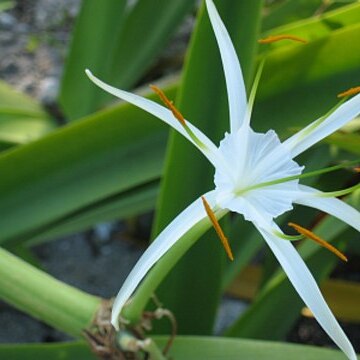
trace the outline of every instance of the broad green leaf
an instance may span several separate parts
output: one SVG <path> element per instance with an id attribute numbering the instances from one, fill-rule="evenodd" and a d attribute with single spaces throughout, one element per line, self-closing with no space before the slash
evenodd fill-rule
<path id="1" fill-rule="evenodd" d="M 356 2 L 356 0 L 352 1 L 351 0 L 342 2 L 336 1 L 328 2 L 328 4 L 332 6 L 327 6 L 326 2 L 321 0 L 285 0 L 277 4 L 269 6 L 267 14 L 265 14 L 262 26 L 263 30 L 267 30 L 302 19 L 311 18 L 318 18 L 322 14 L 339 7 L 342 7 L 352 2 Z"/>
<path id="2" fill-rule="evenodd" d="M 32 245 L 36 244 L 45 240 L 52 239 L 69 234 L 75 233 L 91 227 L 95 224 L 98 223 L 126 218 L 137 215 L 153 209 L 158 192 L 158 181 L 154 180 L 142 186 L 138 186 L 126 191 L 122 192 L 118 195 L 113 195 L 94 204 L 86 207 L 73 213 L 71 213 L 41 229 L 34 232 L 33 237 L 29 234 L 27 238 L 27 244 Z"/>
<path id="3" fill-rule="evenodd" d="M 209 233 L 198 242 L 180 261 L 162 284 L 158 295 L 164 305 L 172 310 L 177 318 L 180 333 L 205 334 L 211 333 L 216 310 L 221 292 L 221 273 L 223 257 L 223 251 L 214 233 Z M 223 137 L 225 130 L 229 128 L 229 122 L 224 78 L 219 53 L 206 11 L 202 6 L 198 18 L 198 22 L 192 38 L 177 103 L 185 117 L 201 129 L 212 139 L 216 141 Z M 156 234 L 190 203 L 212 187 L 213 169 L 197 150 L 178 134 L 172 133 L 168 149 L 166 166 L 162 184 L 160 199 L 157 209 L 157 220 L 155 226 Z M 236 2 L 228 1 L 216 1 L 216 5 L 239 52 L 242 60 L 242 68 L 247 80 L 250 80 L 259 24 L 259 17 L 262 1 Z M 184 299 L 189 299 L 189 306 L 184 307 Z"/>
<path id="4" fill-rule="evenodd" d="M 338 132 L 330 136 L 325 140 L 329 144 L 334 145 L 339 148 L 358 155 L 360 154 L 360 134 L 352 133 L 342 133 Z"/>
<path id="5" fill-rule="evenodd" d="M 48 232 L 50 224 L 55 224 L 72 214 L 84 213 L 84 209 L 88 208 L 93 212 L 98 202 L 109 206 L 109 201 L 113 195 L 116 203 L 121 193 L 145 184 L 159 178 L 162 167 L 162 160 L 168 128 L 159 121 L 127 104 L 122 104 L 115 107 L 91 116 L 67 126 L 38 141 L 4 153 L 0 157 L 0 167 L 2 175 L 0 189 L 1 196 L 0 211 L 3 215 L 0 221 L 2 229 L 1 242 L 23 241 L 28 236 L 33 237 L 44 229 Z"/>
<path id="6" fill-rule="evenodd" d="M 162 50 L 185 16 L 195 6 L 195 0 L 158 0 L 154 1 L 140 0 L 135 3 L 134 7 L 127 17 L 122 30 L 112 62 L 111 75 L 111 79 L 117 86 L 128 88 L 134 85 L 142 76 L 154 60 L 156 55 Z"/>
<path id="7" fill-rule="evenodd" d="M 110 0 L 106 1 L 86 0 L 83 5 L 75 31 L 72 45 L 65 71 L 61 90 L 60 101 L 67 116 L 71 119 L 76 119 L 98 109 L 112 98 L 95 86 L 84 75 L 84 69 L 89 68 L 95 74 L 104 80 L 122 88 L 130 88 L 136 84 L 179 25 L 185 15 L 194 4 L 194 0 L 159 0 L 155 1 L 141 0 L 137 1 L 133 7 L 124 8 L 126 1 L 122 0 Z"/>
<path id="8" fill-rule="evenodd" d="M 263 339 L 282 339 L 298 317 L 303 304 L 300 298 L 291 285 L 283 271 L 279 270 L 269 281 L 248 309 L 231 327 L 227 332 L 227 335 Z M 304 242 L 298 249 L 303 258 L 307 263 L 315 277 L 321 280 L 325 278 L 336 264 L 337 258 L 332 254 L 311 242 Z M 327 239 L 327 241 L 335 241 L 349 226 L 332 217 L 328 216 L 313 230 L 320 236 Z M 349 199 L 351 204 L 356 208 L 360 209 L 360 193 L 356 192 Z"/>
<path id="9" fill-rule="evenodd" d="M 88 68 L 101 77 L 108 77 L 110 64 L 122 26 L 124 18 L 125 0 L 109 0 L 105 1 L 91 0 L 83 0 L 82 5 L 73 34 L 72 41 L 63 75 L 59 100 L 65 115 L 71 120 L 87 115 L 97 109 L 98 101 L 97 99 L 102 96 L 101 90 L 94 86 L 84 74 L 84 70 Z"/>
<path id="10" fill-rule="evenodd" d="M 55 128 L 55 122 L 51 120 L 47 114 L 37 102 L 29 97 L 15 90 L 4 82 L 0 81 L 0 142 L 8 147 L 14 145 L 26 143 L 37 139 L 48 133 Z"/>
<path id="11" fill-rule="evenodd" d="M 240 339 L 231 339 L 211 337 L 181 337 L 176 337 L 173 347 L 171 348 L 170 355 L 177 360 L 187 360 L 191 359 L 202 360 L 218 359 L 225 360 L 237 360 L 240 358 L 243 360 L 269 360 L 267 359 L 286 360 L 290 359 L 297 360 L 343 360 L 345 355 L 341 352 L 317 347 L 300 345 Z M 168 340 L 163 338 L 161 344 Z"/>
<path id="12" fill-rule="evenodd" d="M 52 360 L 96 360 L 97 358 L 91 351 L 85 342 L 71 342 L 67 343 L 63 343 L 39 344 L 18 344 L 0 345 L 0 358 L 11 360 Z"/>
<path id="13" fill-rule="evenodd" d="M 293 47 L 280 48 L 272 51 L 268 54 L 262 79 L 259 87 L 258 102 L 255 106 L 253 119 L 255 128 L 261 131 L 273 127 L 282 137 L 286 136 L 314 120 L 334 106 L 338 102 L 337 94 L 357 84 L 356 80 L 360 75 L 360 42 L 356 40 L 360 37 L 360 25 L 356 24 L 334 32 L 329 36 L 306 44 Z M 334 57 L 335 53 L 342 55 Z"/>
<path id="14" fill-rule="evenodd" d="M 331 32 L 336 31 L 348 26 L 353 25 L 358 23 L 360 15 L 360 4 L 358 3 L 348 5 L 326 13 L 319 16 L 307 18 L 299 21 L 294 22 L 275 28 L 273 28 L 265 32 L 262 36 L 288 34 L 294 35 L 310 41 L 314 41 L 327 36 L 331 34 Z M 293 45 L 294 46 L 300 44 L 290 41 L 279 41 L 281 42 L 276 42 L 270 45 L 271 49 Z M 259 50 L 267 51 L 270 47 L 262 46 Z"/>
<path id="15" fill-rule="evenodd" d="M 175 337 L 175 341 L 170 351 L 170 356 L 177 360 L 187 360 L 191 359 L 204 360 L 214 359 L 234 360 L 238 360 L 240 355 L 242 360 L 267 360 L 271 358 L 279 360 L 286 360 L 290 358 L 296 360 L 342 360 L 345 356 L 339 351 L 312 346 L 240 339 L 234 339 L 210 337 L 193 337 L 195 336 L 183 337 Z M 55 360 L 90 360 L 96 358 L 84 342 L 72 342 L 70 343 L 38 344 L 12 345 L 0 345 L 0 356 L 9 360 L 22 360 L 25 358 L 31 360 L 46 360 L 50 359 Z M 160 346 L 164 347 L 168 339 L 164 337 L 155 336 L 154 339 Z"/>

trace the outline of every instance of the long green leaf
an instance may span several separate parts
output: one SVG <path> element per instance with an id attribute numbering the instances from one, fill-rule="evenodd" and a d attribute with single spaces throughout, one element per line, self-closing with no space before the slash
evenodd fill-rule
<path id="1" fill-rule="evenodd" d="M 91 227 L 95 224 L 134 216 L 153 209 L 158 192 L 158 182 L 154 181 L 127 191 L 122 192 L 118 195 L 113 195 L 106 199 L 104 199 L 73 213 L 67 215 L 40 229 L 36 229 L 33 235 L 27 235 L 27 244 L 33 245 L 48 239 L 52 239 L 69 234 L 75 233 Z"/>
<path id="2" fill-rule="evenodd" d="M 89 68 L 101 77 L 108 77 L 109 73 L 110 63 L 120 32 L 124 18 L 124 9 L 126 4 L 126 0 L 109 0 L 105 1 L 91 0 L 83 0 L 81 10 L 78 16 L 66 65 L 62 81 L 59 100 L 64 112 L 69 119 L 75 119 L 87 115 L 92 112 L 97 108 L 98 103 L 97 99 L 103 95 L 100 90 L 92 84 L 84 74 L 84 69 Z"/>
<path id="3" fill-rule="evenodd" d="M 314 19 L 318 18 L 325 11 L 321 11 L 322 9 L 327 11 L 332 10 L 339 7 L 345 7 L 347 2 L 352 2 L 350 1 L 343 2 L 337 1 L 333 1 L 330 7 L 323 7 L 327 3 L 321 0 L 286 0 L 279 3 L 281 4 L 270 5 L 268 12 L 264 17 L 263 26 L 263 30 L 267 30 L 283 25 L 303 19 Z"/>
<path id="4" fill-rule="evenodd" d="M 37 102 L 29 97 L 15 90 L 4 82 L 0 81 L 0 142 L 8 147 L 15 145 L 29 142 L 37 139 L 43 136 L 55 128 L 55 123 L 47 114 Z"/>
<path id="5" fill-rule="evenodd" d="M 334 32 L 328 36 L 305 45 L 277 49 L 269 53 L 259 88 L 259 107 L 255 103 L 254 116 L 254 127 L 262 131 L 270 127 L 275 129 L 282 137 L 287 136 L 296 129 L 300 128 L 322 115 L 337 103 L 337 94 L 357 84 L 355 79 L 360 77 L 360 44 L 357 40 L 360 35 L 360 25 L 356 24 Z M 342 53 L 334 59 L 333 53 Z"/>
<path id="6" fill-rule="evenodd" d="M 357 24 L 360 16 L 360 4 L 358 3 L 348 5 L 315 17 L 311 17 L 298 21 L 292 22 L 288 24 L 271 29 L 265 32 L 262 36 L 288 34 L 294 35 L 305 39 L 308 41 L 314 41 L 328 36 L 333 32 L 351 25 Z M 294 46 L 299 43 L 289 41 L 280 42 L 282 41 L 273 43 L 270 47 L 271 49 L 293 45 Z M 261 50 L 268 50 L 268 47 L 262 47 Z"/>
<path id="7" fill-rule="evenodd" d="M 142 0 L 138 0 L 126 19 L 121 35 L 119 39 L 112 63 L 111 75 L 111 79 L 117 86 L 128 88 L 134 85 L 146 71 L 153 61 L 155 57 L 166 44 L 171 36 L 175 31 L 184 17 L 194 6 L 196 0 L 158 0 L 154 1 Z"/>
<path id="8" fill-rule="evenodd" d="M 233 360 L 239 359 L 239 355 L 243 360 L 266 360 L 270 358 L 281 360 L 286 360 L 290 358 L 296 360 L 340 360 L 345 357 L 341 352 L 312 346 L 248 340 L 241 339 L 237 340 L 225 338 L 203 337 L 177 337 L 171 349 L 170 353 L 171 357 L 177 360 L 187 360 L 191 359 L 204 360 L 216 359 Z M 33 360 L 71 360 L 75 359 L 80 360 L 86 360 L 95 359 L 95 357 L 86 344 L 82 342 L 73 342 L 69 343 L 41 344 L 9 345 L 0 345 L 0 357 L 9 360 L 21 360 L 26 359 Z M 167 338 L 163 337 L 155 337 L 156 342 L 161 346 L 165 346 Z"/>
<path id="9" fill-rule="evenodd" d="M 0 180 L 0 191 L 1 195 L 0 210 L 3 215 L 0 220 L 2 231 L 1 242 L 24 240 L 29 234 L 32 238 L 36 229 L 40 231 L 46 226 L 87 207 L 93 207 L 97 203 L 128 190 L 158 178 L 161 172 L 163 152 L 168 130 L 161 122 L 127 104 L 123 104 L 67 126 L 38 141 L 5 153 L 0 156 L 0 168 L 3 175 Z"/>
<path id="10" fill-rule="evenodd" d="M 118 0 L 100 1 L 96 0 L 85 0 L 77 24 L 68 61 L 66 67 L 62 84 L 60 100 L 66 115 L 71 119 L 76 119 L 99 109 L 105 102 L 111 100 L 110 96 L 92 84 L 83 74 L 84 68 L 89 68 L 104 80 L 123 88 L 132 87 L 140 78 L 177 28 L 185 15 L 194 4 L 194 0 L 158 0 L 154 1 L 140 0 L 135 3 L 134 7 L 125 9 L 126 0 Z"/>

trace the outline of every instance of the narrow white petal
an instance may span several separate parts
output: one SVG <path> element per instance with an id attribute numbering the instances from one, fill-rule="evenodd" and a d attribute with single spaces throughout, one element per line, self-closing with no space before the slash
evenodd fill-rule
<path id="1" fill-rule="evenodd" d="M 214 31 L 219 48 L 223 65 L 225 76 L 228 96 L 231 133 L 239 129 L 245 117 L 247 102 L 245 86 L 240 64 L 235 50 L 230 37 L 222 21 L 212 0 L 206 0 L 206 3 L 210 20 Z"/>
<path id="2" fill-rule="evenodd" d="M 316 127 L 316 121 L 312 123 L 285 141 L 284 145 L 288 147 L 293 158 L 306 150 L 313 145 L 339 129 L 360 114 L 360 93 L 344 103 Z"/>
<path id="3" fill-rule="evenodd" d="M 142 280 L 157 261 L 186 233 L 201 221 L 208 218 L 201 199 L 198 199 L 190 205 L 169 224 L 151 244 L 141 257 L 124 282 L 115 300 L 112 311 L 111 322 L 116 329 L 118 329 L 118 318 L 124 305 Z M 215 201 L 214 190 L 204 195 L 207 201 L 211 207 L 214 207 Z"/>
<path id="4" fill-rule="evenodd" d="M 312 312 L 319 323 L 328 335 L 347 356 L 350 360 L 356 360 L 357 358 L 353 348 L 350 342 L 343 331 L 329 308 L 322 295 L 315 280 L 304 262 L 290 241 L 283 240 L 277 237 L 273 234 L 263 229 L 259 228 L 258 229 L 275 255 L 294 287 L 306 305 Z M 275 224 L 278 231 L 281 231 Z"/>
<path id="5" fill-rule="evenodd" d="M 195 135 L 205 146 L 204 148 L 199 146 L 194 142 L 181 124 L 174 116 L 171 111 L 157 103 L 137 95 L 111 86 L 105 83 L 92 74 L 87 68 L 86 71 L 87 76 L 98 86 L 107 92 L 142 109 L 163 121 L 172 127 L 185 137 L 197 147 L 209 160 L 213 165 L 215 162 L 215 153 L 217 149 L 216 147 L 209 138 L 193 125 L 187 122 L 187 125 Z"/>
<path id="6" fill-rule="evenodd" d="M 299 186 L 300 190 L 299 198 L 295 200 L 295 203 L 306 206 L 310 207 L 315 208 L 331 215 L 341 220 L 351 226 L 355 229 L 360 232 L 360 212 L 351 206 L 340 200 L 336 198 L 326 197 L 321 196 L 322 192 L 310 187 L 301 185 Z"/>

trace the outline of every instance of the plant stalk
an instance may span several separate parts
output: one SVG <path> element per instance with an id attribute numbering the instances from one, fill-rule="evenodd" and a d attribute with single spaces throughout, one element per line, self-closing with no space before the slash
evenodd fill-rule
<path id="1" fill-rule="evenodd" d="M 15 256 L 4 249 L 0 248 L 0 298 L 19 309 L 48 324 L 58 329 L 76 337 L 80 337 L 83 329 L 87 328 L 91 324 L 92 320 L 100 305 L 101 299 L 95 296 L 86 293 L 64 283 L 56 279 Z"/>

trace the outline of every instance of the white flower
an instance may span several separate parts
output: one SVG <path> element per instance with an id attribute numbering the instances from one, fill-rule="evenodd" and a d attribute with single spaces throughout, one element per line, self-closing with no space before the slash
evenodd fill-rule
<path id="1" fill-rule="evenodd" d="M 250 126 L 250 117 L 256 89 L 255 84 L 248 103 L 240 65 L 228 33 L 212 1 L 206 0 L 207 9 L 220 51 L 226 80 L 230 118 L 230 133 L 226 134 L 218 147 L 198 129 L 181 117 L 181 115 L 145 98 L 111 87 L 95 77 L 87 69 L 87 74 L 94 83 L 108 92 L 143 109 L 167 123 L 193 143 L 207 158 L 215 168 L 215 190 L 203 195 L 211 209 L 219 217 L 230 210 L 242 214 L 246 220 L 253 222 L 277 258 L 296 290 L 326 332 L 351 360 L 355 360 L 356 356 L 352 346 L 328 307 L 313 277 L 291 242 L 285 240 L 282 232 L 273 219 L 291 209 L 294 203 L 319 209 L 337 217 L 356 229 L 360 232 L 360 213 L 356 210 L 338 199 L 324 196 L 324 193 L 309 187 L 301 186 L 296 178 L 304 169 L 292 159 L 360 114 L 360 95 L 355 96 L 340 106 L 329 115 L 319 119 L 282 143 L 275 132 L 271 130 L 264 134 L 254 132 Z M 208 216 L 201 199 L 197 199 L 170 223 L 148 248 L 131 272 L 119 292 L 115 301 L 112 314 L 112 324 L 118 329 L 118 317 L 125 303 L 153 265 L 185 234 L 197 224 Z M 285 181 L 290 176 L 295 176 L 291 180 Z"/>

